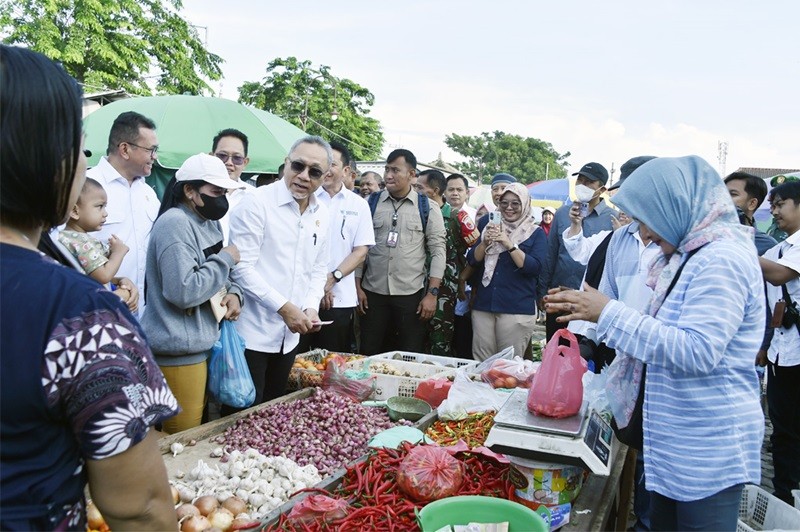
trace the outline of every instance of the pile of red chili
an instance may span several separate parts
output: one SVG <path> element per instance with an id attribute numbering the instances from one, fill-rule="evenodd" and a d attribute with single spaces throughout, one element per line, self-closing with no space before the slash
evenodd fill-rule
<path id="1" fill-rule="evenodd" d="M 277 522 L 266 530 L 273 531 L 314 531 L 355 530 L 397 531 L 418 529 L 414 510 L 424 506 L 407 498 L 399 489 L 396 482 L 398 467 L 413 445 L 405 443 L 398 449 L 374 449 L 365 459 L 348 467 L 340 485 L 331 493 L 313 488 L 305 490 L 345 499 L 349 502 L 349 510 L 346 517 L 325 523 L 322 519 L 309 523 L 291 522 L 284 513 Z M 456 495 L 480 495 L 504 498 L 510 498 L 514 488 L 508 479 L 509 466 L 483 454 L 470 452 L 458 452 L 455 457 L 464 464 L 464 482 Z"/>

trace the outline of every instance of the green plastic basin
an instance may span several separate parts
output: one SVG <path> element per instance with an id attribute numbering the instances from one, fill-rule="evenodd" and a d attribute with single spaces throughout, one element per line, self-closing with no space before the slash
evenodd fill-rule
<path id="1" fill-rule="evenodd" d="M 427 505 L 418 513 L 418 522 L 423 532 L 433 532 L 447 525 L 466 525 L 471 522 L 488 523 L 509 522 L 509 532 L 549 532 L 549 527 L 545 522 L 543 518 L 531 509 L 518 503 L 499 498 L 480 496 L 456 496 L 437 500 Z"/>

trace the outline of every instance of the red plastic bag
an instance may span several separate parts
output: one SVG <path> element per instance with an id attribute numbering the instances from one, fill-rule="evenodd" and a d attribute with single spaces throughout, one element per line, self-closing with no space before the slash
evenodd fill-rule
<path id="1" fill-rule="evenodd" d="M 423 445 L 412 448 L 398 467 L 397 482 L 402 492 L 414 500 L 420 502 L 427 502 L 455 495 L 462 485 L 464 472 L 462 463 L 451 455 L 445 448 L 431 445 Z"/>
<path id="2" fill-rule="evenodd" d="M 354 371 L 347 368 L 345 360 L 341 358 L 333 358 L 328 361 L 325 371 L 323 375 L 322 388 L 331 391 L 347 396 L 356 401 L 363 401 L 368 399 L 374 391 L 376 378 L 375 375 L 364 378 L 356 378 L 360 372 Z M 352 371 L 353 375 L 349 375 Z"/>
<path id="3" fill-rule="evenodd" d="M 527 402 L 527 408 L 532 413 L 555 418 L 562 418 L 574 415 L 579 412 L 583 398 L 582 378 L 587 369 L 587 362 L 581 357 L 576 336 L 566 329 L 560 329 L 553 336 L 543 350 L 542 363 L 529 391 Z M 569 345 L 560 345 L 562 337 Z"/>
<path id="4" fill-rule="evenodd" d="M 536 371 L 536 367 L 533 361 L 523 359 L 519 357 L 515 357 L 512 359 L 507 359 L 501 358 L 493 362 L 489 368 L 481 373 L 482 380 L 488 383 L 494 388 L 514 388 L 518 387 L 529 388 Z"/>
<path id="5" fill-rule="evenodd" d="M 340 499 L 336 499 L 323 495 L 310 495 L 294 505 L 288 517 L 289 521 L 303 523 L 307 524 L 316 521 L 322 521 L 328 523 L 346 517 L 349 506 L 346 500 Z"/>
<path id="6" fill-rule="evenodd" d="M 420 382 L 413 397 L 426 401 L 432 408 L 437 408 L 448 396 L 451 387 L 453 383 L 445 378 L 440 379 L 430 379 Z"/>
<path id="7" fill-rule="evenodd" d="M 480 233 L 474 223 L 474 222 L 466 211 L 462 210 L 458 212 L 457 217 L 459 224 L 462 239 L 468 247 L 474 246 L 480 236 Z"/>

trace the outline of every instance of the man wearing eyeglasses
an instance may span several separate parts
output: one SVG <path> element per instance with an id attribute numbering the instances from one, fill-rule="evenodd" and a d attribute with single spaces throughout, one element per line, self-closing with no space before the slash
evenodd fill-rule
<path id="1" fill-rule="evenodd" d="M 241 176 L 249 161 L 248 153 L 249 143 L 248 137 L 242 132 L 236 129 L 229 128 L 221 131 L 215 136 L 212 142 L 212 150 L 210 154 L 219 158 L 225 165 L 231 179 L 235 181 L 241 181 Z M 231 213 L 244 197 L 257 188 L 242 180 L 245 188 L 228 190 L 227 195 L 229 206 L 228 212 L 219 220 L 222 228 L 224 245 L 228 245 L 229 237 L 229 222 Z"/>
<path id="2" fill-rule="evenodd" d="M 328 272 L 330 211 L 314 196 L 334 161 L 330 145 L 322 137 L 308 136 L 295 141 L 286 159 L 283 179 L 257 189 L 246 196 L 232 213 L 230 223 L 230 241 L 240 251 L 240 261 L 231 276 L 244 291 L 244 309 L 236 327 L 246 343 L 245 355 L 256 389 L 255 405 L 283 395 L 301 334 L 320 331 L 318 308 L 323 297 Z M 223 408 L 222 413 L 226 416 L 233 409 Z"/>
<path id="3" fill-rule="evenodd" d="M 113 123 L 109 135 L 107 153 L 94 168 L 87 171 L 87 175 L 100 183 L 105 190 L 108 198 L 107 207 L 108 216 L 101 230 L 92 235 L 105 243 L 114 234 L 130 248 L 122 262 L 117 275 L 133 280 L 140 294 L 139 317 L 143 314 L 145 306 L 144 295 L 144 284 L 147 250 L 150 231 L 159 211 L 160 203 L 155 192 L 144 180 L 150 173 L 157 158 L 158 142 L 154 121 L 133 111 L 120 114 Z"/>

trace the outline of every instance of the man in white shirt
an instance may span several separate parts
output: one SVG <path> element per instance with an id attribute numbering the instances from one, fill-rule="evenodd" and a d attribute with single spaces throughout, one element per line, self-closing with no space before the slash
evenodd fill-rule
<path id="1" fill-rule="evenodd" d="M 450 174 L 446 179 L 446 189 L 443 194 L 446 201 L 452 208 L 456 212 L 463 210 L 470 216 L 470 219 L 477 223 L 476 216 L 476 210 L 467 203 L 469 196 L 469 184 L 466 178 L 461 174 Z"/>
<path id="2" fill-rule="evenodd" d="M 333 157 L 329 144 L 321 137 L 307 136 L 295 142 L 288 154 L 283 179 L 262 187 L 247 195 L 231 215 L 230 240 L 239 250 L 241 258 L 231 277 L 242 288 L 244 295 L 244 309 L 238 321 L 238 329 L 246 344 L 245 354 L 256 389 L 255 405 L 284 394 L 300 335 L 320 331 L 318 309 L 324 293 L 329 261 L 328 238 L 330 217 L 327 207 L 317 200 L 315 193 L 330 168 Z"/>
<path id="3" fill-rule="evenodd" d="M 764 253 L 759 260 L 766 282 L 768 306 L 773 312 L 774 334 L 767 353 L 768 360 L 764 360 L 761 351 L 757 363 L 768 366 L 767 387 L 768 410 L 773 427 L 771 439 L 774 470 L 773 484 L 775 496 L 789 504 L 793 504 L 792 490 L 800 489 L 800 182 L 787 182 L 770 191 L 771 212 L 779 229 L 789 235 L 785 240 Z"/>
<path id="4" fill-rule="evenodd" d="M 242 182 L 244 188 L 228 190 L 227 194 L 229 206 L 228 212 L 219 220 L 222 227 L 223 237 L 223 244 L 227 245 L 229 241 L 229 224 L 231 213 L 246 195 L 254 191 L 256 187 L 241 180 L 241 175 L 249 162 L 248 152 L 249 146 L 248 137 L 242 132 L 236 129 L 230 128 L 221 131 L 215 136 L 212 142 L 212 149 L 210 154 L 219 158 L 225 165 L 231 179 L 238 182 Z"/>
<path id="5" fill-rule="evenodd" d="M 311 348 L 321 348 L 338 352 L 351 352 L 354 311 L 358 303 L 353 272 L 364 260 L 370 247 L 375 244 L 371 213 L 366 200 L 350 191 L 344 184 L 352 159 L 347 146 L 334 141 L 330 143 L 333 153 L 333 163 L 320 188 L 315 193 L 317 200 L 328 207 L 330 217 L 329 236 L 330 257 L 325 292 L 320 305 L 319 320 L 334 322 L 322 327 L 321 331 L 301 337 L 299 352 L 303 352 Z"/>
<path id="6" fill-rule="evenodd" d="M 157 157 L 158 143 L 154 122 L 141 114 L 131 111 L 120 114 L 115 120 L 109 134 L 107 153 L 96 166 L 87 171 L 87 177 L 93 178 L 103 186 L 108 198 L 107 207 L 108 216 L 101 230 L 91 235 L 105 243 L 114 234 L 129 247 L 129 251 L 124 258 L 117 275 L 129 278 L 136 286 L 140 294 L 139 317 L 143 314 L 146 305 L 145 286 L 146 255 L 151 228 L 158 214 L 160 204 L 156 193 L 144 180 L 150 174 Z"/>

